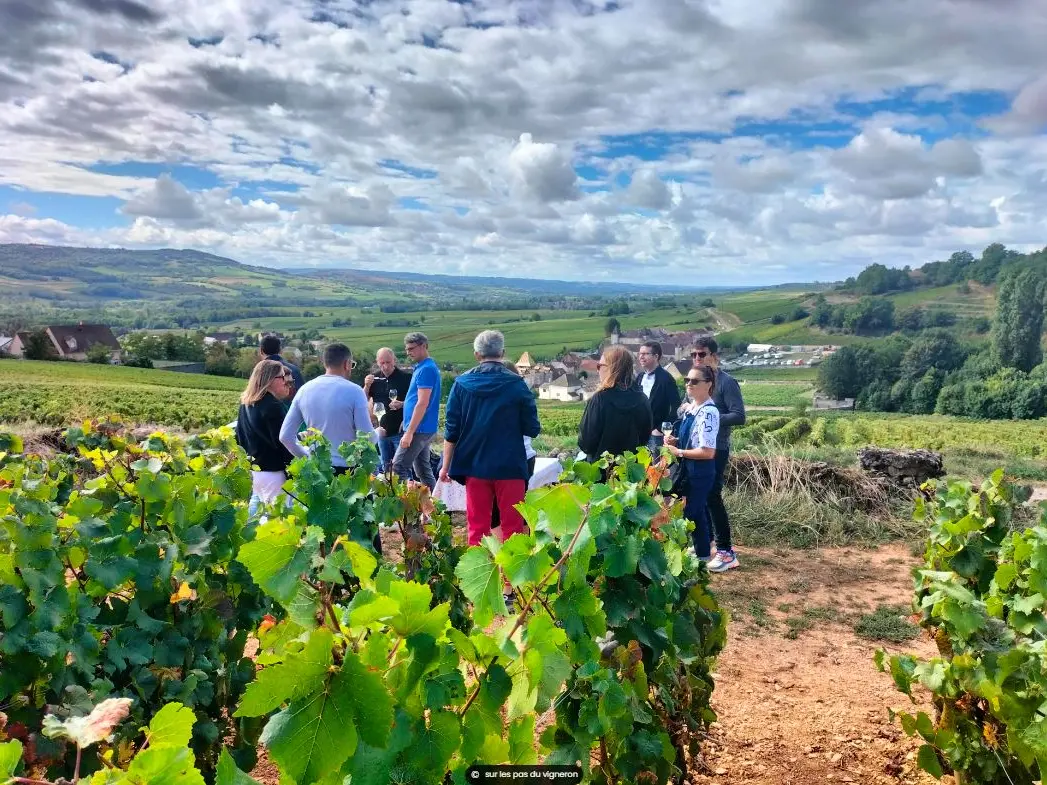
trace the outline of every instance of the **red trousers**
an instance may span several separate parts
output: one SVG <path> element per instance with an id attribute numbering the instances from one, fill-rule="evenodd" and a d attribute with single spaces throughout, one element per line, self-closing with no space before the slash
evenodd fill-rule
<path id="1" fill-rule="evenodd" d="M 496 499 L 500 517 L 499 536 L 503 542 L 514 534 L 526 532 L 527 529 L 523 517 L 513 506 L 524 500 L 526 489 L 526 481 L 522 479 L 502 480 L 491 480 L 468 477 L 465 484 L 466 494 L 468 542 L 469 546 L 478 545 L 483 537 L 491 534 L 492 510 Z"/>

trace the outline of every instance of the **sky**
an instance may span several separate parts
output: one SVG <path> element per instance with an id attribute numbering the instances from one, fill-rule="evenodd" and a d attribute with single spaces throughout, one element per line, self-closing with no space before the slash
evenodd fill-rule
<path id="1" fill-rule="evenodd" d="M 203 250 L 258 264 L 705 286 L 841 280 L 874 262 L 915 266 L 998 241 L 1022 251 L 1047 246 L 1047 1 L 1040 0 L 273 0 L 4 0 L 0 5 L 0 242 Z"/>

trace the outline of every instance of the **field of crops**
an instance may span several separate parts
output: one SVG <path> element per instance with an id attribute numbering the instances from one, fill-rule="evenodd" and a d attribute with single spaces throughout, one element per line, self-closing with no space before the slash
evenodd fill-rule
<path id="1" fill-rule="evenodd" d="M 154 386 L 200 390 L 243 390 L 244 380 L 225 377 L 126 367 L 70 362 L 53 362 L 18 360 L 0 360 L 0 381 L 29 384 L 46 383 L 60 383 L 66 385 L 114 384 L 127 387 Z"/>
<path id="2" fill-rule="evenodd" d="M 744 402 L 747 406 L 770 407 L 792 407 L 802 403 L 811 404 L 813 388 L 809 383 L 768 382 L 748 381 L 743 380 L 740 385 Z"/>
<path id="3" fill-rule="evenodd" d="M 1034 421 L 974 421 L 954 417 L 863 414 L 844 414 L 813 417 L 770 416 L 751 418 L 748 426 L 735 431 L 736 445 L 740 447 L 836 446 L 855 447 L 869 445 L 906 448 L 925 448 L 935 450 L 966 450 L 970 452 L 1034 458 L 1047 455 L 1047 419 Z"/>
<path id="4" fill-rule="evenodd" d="M 244 380 L 202 375 L 74 363 L 6 361 L 0 364 L 0 422 L 13 423 L 29 422 L 58 426 L 78 423 L 84 419 L 115 415 L 129 422 L 172 426 L 188 430 L 197 430 L 226 424 L 235 419 Z M 545 433 L 552 436 L 571 437 L 577 434 L 583 405 L 540 402 L 539 411 Z"/>
<path id="5" fill-rule="evenodd" d="M 746 367 L 744 368 L 731 370 L 730 374 L 740 382 L 749 381 L 807 382 L 812 383 L 817 379 L 818 369 L 814 367 Z"/>
<path id="6" fill-rule="evenodd" d="M 477 333 L 485 329 L 498 329 L 506 335 L 506 354 L 514 360 L 526 350 L 534 356 L 553 357 L 564 349 L 590 349 L 604 340 L 605 315 L 584 311 L 529 310 L 523 311 L 433 311 L 398 313 L 365 312 L 359 308 L 340 308 L 321 311 L 312 316 L 291 315 L 266 318 L 264 328 L 288 334 L 316 328 L 332 339 L 346 342 L 355 350 L 375 350 L 386 345 L 401 350 L 405 333 L 414 330 L 422 331 L 429 337 L 433 356 L 440 364 L 449 362 L 468 367 L 474 362 L 472 343 Z M 656 325 L 672 329 L 694 329 L 698 308 L 659 308 L 617 317 L 623 330 Z M 252 318 L 224 324 L 221 329 L 253 330 L 257 324 Z M 412 322 L 414 326 L 377 326 L 388 321 Z M 332 327 L 334 319 L 351 319 L 351 326 Z M 538 313 L 540 320 L 531 322 L 533 313 Z"/>

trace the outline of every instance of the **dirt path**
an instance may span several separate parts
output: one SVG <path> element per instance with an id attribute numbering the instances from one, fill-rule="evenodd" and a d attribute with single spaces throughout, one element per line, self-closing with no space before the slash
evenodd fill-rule
<path id="1" fill-rule="evenodd" d="M 709 774 L 694 777 L 694 785 L 710 782 L 755 785 L 843 783 L 931 783 L 935 780 L 915 770 L 915 745 L 888 716 L 887 707 L 905 708 L 909 701 L 895 689 L 889 676 L 877 672 L 871 658 L 877 647 L 933 655 L 933 644 L 922 636 L 899 646 L 859 638 L 852 629 L 859 618 L 884 606 L 904 606 L 911 595 L 911 568 L 915 561 L 906 545 L 890 545 L 871 551 L 852 549 L 825 549 L 808 552 L 746 549 L 741 555 L 743 568 L 714 579 L 713 588 L 733 612 L 728 645 L 720 657 L 713 705 L 719 716 L 705 748 Z"/>

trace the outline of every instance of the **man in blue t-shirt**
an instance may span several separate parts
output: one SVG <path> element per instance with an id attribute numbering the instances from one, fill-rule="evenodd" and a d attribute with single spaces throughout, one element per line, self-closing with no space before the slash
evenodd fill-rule
<path id="1" fill-rule="evenodd" d="M 415 476 L 432 490 L 436 483 L 430 459 L 430 445 L 438 429 L 441 381 L 439 368 L 430 356 L 427 336 L 419 332 L 412 332 L 404 337 L 405 351 L 415 367 L 405 402 L 403 416 L 404 430 L 393 460 L 393 470 L 402 479 L 409 478 L 409 470 L 413 469 Z"/>

